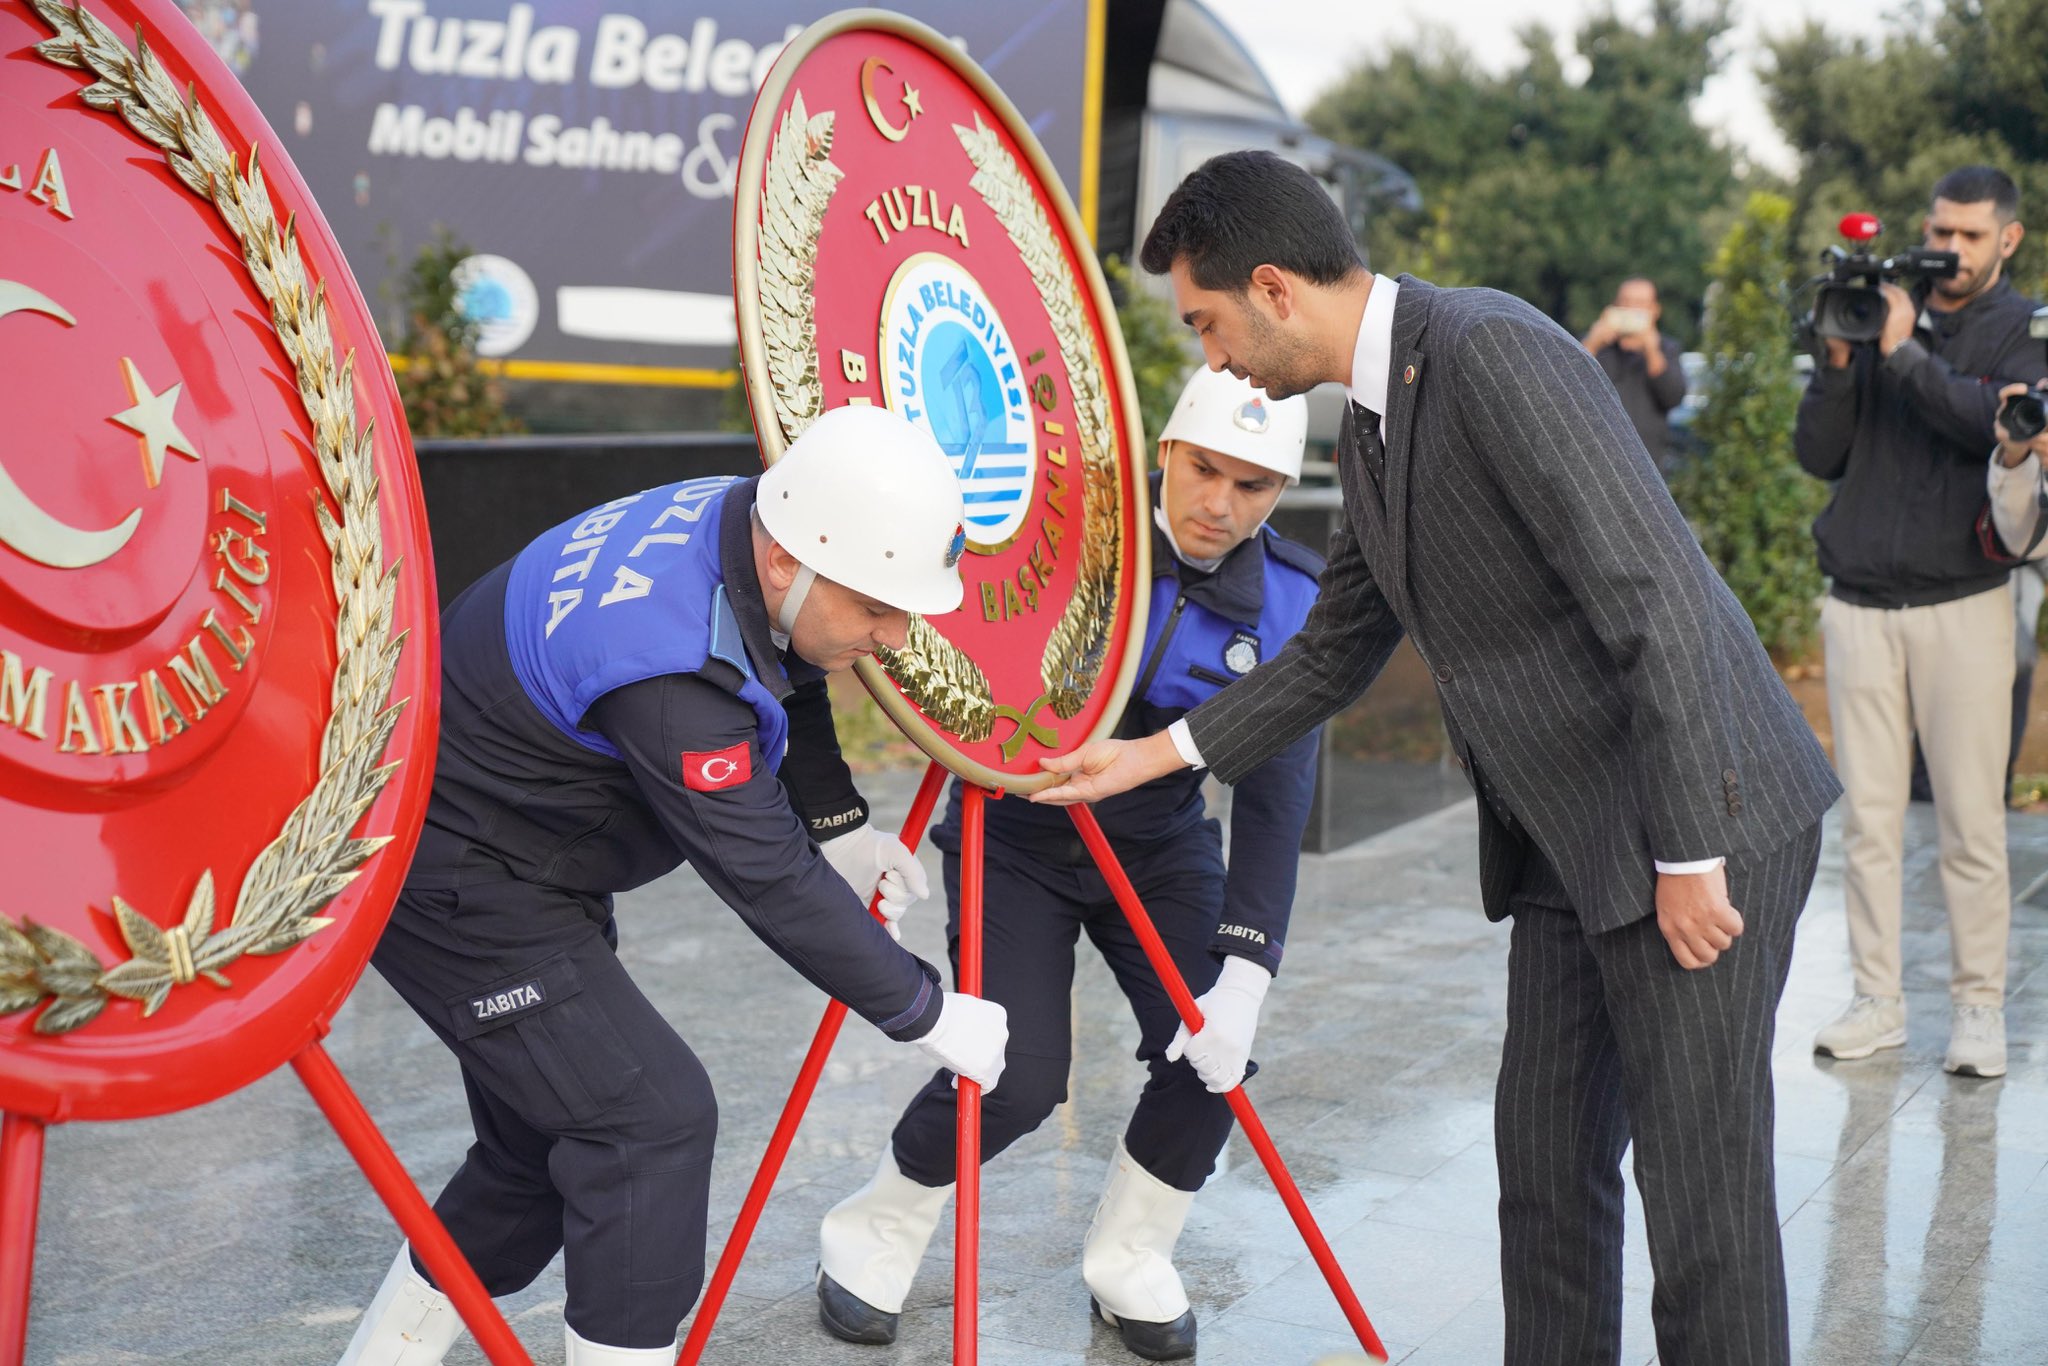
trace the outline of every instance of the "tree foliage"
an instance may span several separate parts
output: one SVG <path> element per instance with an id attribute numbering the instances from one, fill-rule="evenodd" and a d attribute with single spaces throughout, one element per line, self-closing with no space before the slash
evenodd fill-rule
<path id="1" fill-rule="evenodd" d="M 1690 104 L 1721 63 L 1717 45 L 1731 24 L 1726 0 L 1695 9 L 1675 0 L 1653 0 L 1647 23 L 1624 22 L 1611 12 L 1588 19 L 1574 35 L 1572 60 L 1560 56 L 1555 34 L 1539 25 L 1521 31 L 1522 61 L 1502 76 L 1484 75 L 1454 36 L 1441 31 L 1412 46 L 1393 48 L 1353 70 L 1310 108 L 1308 122 L 1326 136 L 1389 157 L 1415 176 L 1424 202 L 1420 214 L 1381 218 L 1368 231 L 1375 268 L 1412 271 L 1443 284 L 1486 284 L 1520 295 L 1574 331 L 1585 331 L 1622 278 L 1644 274 L 1664 292 L 1667 331 L 1689 340 L 1696 323 L 1714 225 L 1726 221 L 1736 186 L 1732 157 L 1693 117 Z"/>
<path id="2" fill-rule="evenodd" d="M 402 272 L 394 272 L 400 321 L 393 357 L 397 385 L 412 433 L 416 438 L 488 436 L 523 431 L 523 424 L 507 414 L 501 385 L 479 362 L 475 348 L 478 325 L 462 314 L 452 273 L 471 251 L 444 227 L 420 249 Z"/>
<path id="3" fill-rule="evenodd" d="M 1794 198 L 1791 246 L 1796 269 L 1805 274 L 1821 248 L 1835 239 L 1835 226 L 1842 213 L 1861 209 L 1878 214 L 1888 226 L 1881 245 L 1892 250 L 1917 242 L 1932 185 L 1946 172 L 1968 164 L 1993 164 L 2013 175 L 2022 190 L 2022 211 L 2048 229 L 2048 0 L 1941 0 L 1931 14 L 1879 42 L 1836 36 L 1814 23 L 1773 43 L 1762 77 L 1771 114 L 1801 159 Z M 2048 230 L 2024 240 L 2010 268 L 2015 284 L 2038 299 L 2048 281 Z"/>
<path id="4" fill-rule="evenodd" d="M 1782 660 L 1798 658 L 1811 648 L 1816 621 L 1815 603 L 1823 588 L 1809 528 L 1826 497 L 1825 486 L 1809 477 L 1795 464 L 1791 441 L 1799 393 L 1781 273 L 1793 206 L 1782 196 L 1756 192 L 1722 243 L 1713 261 L 1714 281 L 1704 343 L 1709 362 L 1705 405 L 1694 427 L 1703 449 L 1674 478 L 1673 492 L 1707 555 L 1745 608 L 1767 649 Z"/>
<path id="5" fill-rule="evenodd" d="M 1104 273 L 1117 311 L 1118 321 L 1137 392 L 1146 443 L 1156 443 L 1194 363 L 1186 329 L 1169 305 L 1136 280 L 1128 264 L 1113 254 L 1103 260 Z"/>

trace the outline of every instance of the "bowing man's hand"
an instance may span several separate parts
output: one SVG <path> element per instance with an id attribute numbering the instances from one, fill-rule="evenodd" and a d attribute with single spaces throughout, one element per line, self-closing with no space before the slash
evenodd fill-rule
<path id="1" fill-rule="evenodd" d="M 1655 894 L 1658 925 L 1679 965 L 1691 971 L 1711 966 L 1744 930 L 1743 918 L 1728 899 L 1725 863 L 1707 872 L 1682 874 L 1658 873 Z"/>
<path id="2" fill-rule="evenodd" d="M 1162 732 L 1134 741 L 1107 739 L 1093 741 L 1068 754 L 1040 759 L 1041 770 L 1063 776 L 1064 781 L 1041 789 L 1029 797 L 1035 803 L 1057 805 L 1091 803 L 1135 787 L 1186 766 L 1168 733 Z"/>

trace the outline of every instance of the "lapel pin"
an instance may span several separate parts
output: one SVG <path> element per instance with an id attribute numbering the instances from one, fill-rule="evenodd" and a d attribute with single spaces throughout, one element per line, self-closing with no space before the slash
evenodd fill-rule
<path id="1" fill-rule="evenodd" d="M 1412 385 L 1416 376 L 1416 367 L 1411 364 L 1405 367 L 1403 374 L 1403 380 L 1404 384 Z"/>

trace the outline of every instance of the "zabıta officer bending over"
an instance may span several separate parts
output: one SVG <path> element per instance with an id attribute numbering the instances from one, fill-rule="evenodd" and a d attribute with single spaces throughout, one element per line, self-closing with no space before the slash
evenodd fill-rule
<path id="1" fill-rule="evenodd" d="M 1138 1355 L 1164 1361 L 1194 1354 L 1196 1321 L 1171 1257 L 1185 1217 L 1229 1135 L 1233 1117 L 1223 1094 L 1244 1079 L 1261 1002 L 1281 958 L 1316 767 L 1314 732 L 1270 759 L 1236 787 L 1227 873 L 1218 822 L 1205 817 L 1200 774 L 1186 770 L 1100 804 L 1098 818 L 1208 1021 L 1192 1042 L 1177 1032 L 1178 1016 L 1066 813 L 1014 799 L 992 803 L 986 815 L 986 996 L 1007 1007 L 1011 1036 L 1005 1086 L 982 1107 L 984 1161 L 1033 1130 L 1065 1099 L 1072 1047 L 1070 1002 L 1076 941 L 1084 931 L 1110 966 L 1142 1029 L 1137 1056 L 1149 1069 L 1083 1248 L 1082 1271 L 1098 1312 Z M 1142 735 L 1167 725 L 1273 654 L 1300 628 L 1315 598 L 1321 558 L 1263 527 L 1284 485 L 1298 479 L 1306 429 L 1306 400 L 1274 401 L 1243 381 L 1203 370 L 1190 380 L 1162 434 L 1150 618 L 1123 734 Z M 891 1343 L 910 1283 L 955 1182 L 954 1088 L 943 1071 L 929 1082 L 900 1119 L 874 1178 L 824 1218 L 818 1291 L 823 1326 L 847 1342 Z M 958 785 L 933 842 L 943 849 L 957 971 L 960 796 Z"/>
<path id="2" fill-rule="evenodd" d="M 904 951 L 865 908 L 878 883 L 894 913 L 925 891 L 922 871 L 898 841 L 872 830 L 837 749 L 823 678 L 882 646 L 901 647 L 909 613 L 945 614 L 961 603 L 962 495 L 948 460 L 927 435 L 883 408 L 846 408 L 823 414 L 759 479 L 695 479 L 619 499 L 560 525 L 461 595 L 443 617 L 443 721 L 431 801 L 419 851 L 373 963 L 459 1059 L 476 1139 L 434 1206 L 492 1296 L 517 1292 L 564 1252 L 569 1366 L 669 1366 L 677 1327 L 701 1290 L 716 1105 L 704 1067 L 619 964 L 611 897 L 688 863 L 775 953 L 879 1029 L 992 1090 L 1002 1070 L 1006 1029 L 1001 1005 L 942 991 L 936 970 Z M 436 1366 L 462 1329 L 450 1303 L 403 1247 L 343 1358 L 345 1366 Z"/>

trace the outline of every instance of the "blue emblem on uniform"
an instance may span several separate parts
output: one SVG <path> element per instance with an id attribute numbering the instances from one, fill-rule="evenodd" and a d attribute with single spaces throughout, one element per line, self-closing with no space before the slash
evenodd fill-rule
<path id="1" fill-rule="evenodd" d="M 957 524 L 945 556 L 945 564 L 947 568 L 956 567 L 963 555 L 966 541 L 964 524 Z"/>
<path id="2" fill-rule="evenodd" d="M 1268 429 L 1270 418 L 1261 398 L 1254 397 L 1237 408 L 1233 414 L 1233 423 L 1241 429 L 1253 434 L 1264 434 Z"/>
<path id="3" fill-rule="evenodd" d="M 1258 638 L 1252 633 L 1240 630 L 1233 635 L 1224 650 L 1224 661 L 1226 669 L 1235 676 L 1242 676 L 1252 671 L 1261 662 Z"/>

